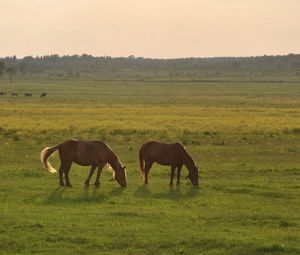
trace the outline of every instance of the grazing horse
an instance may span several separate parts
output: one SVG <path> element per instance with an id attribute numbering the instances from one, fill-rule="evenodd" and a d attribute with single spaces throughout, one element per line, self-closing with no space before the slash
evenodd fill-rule
<path id="1" fill-rule="evenodd" d="M 0 94 L 2 96 L 6 95 L 6 92 L 1 91 Z"/>
<path id="2" fill-rule="evenodd" d="M 140 164 L 141 172 L 144 178 L 144 183 L 148 185 L 148 174 L 151 167 L 154 162 L 155 162 L 161 165 L 171 166 L 171 170 L 170 185 L 173 185 L 173 180 L 176 168 L 177 168 L 177 185 L 181 184 L 180 183 L 180 174 L 182 166 L 185 165 L 189 172 L 188 177 L 194 186 L 199 186 L 198 179 L 198 168 L 193 160 L 184 147 L 179 143 L 167 144 L 155 141 L 151 141 L 142 145 L 139 152 L 139 160 Z"/>
<path id="3" fill-rule="evenodd" d="M 43 97 L 47 97 L 47 93 L 46 92 L 42 92 L 44 93 L 41 93 L 40 97 L 42 98 Z"/>
<path id="4" fill-rule="evenodd" d="M 103 167 L 107 164 L 109 164 L 113 170 L 114 178 L 122 187 L 126 187 L 126 181 L 125 166 L 123 166 L 116 154 L 112 151 L 108 145 L 101 141 L 81 141 L 73 139 L 64 142 L 60 144 L 53 147 L 47 147 L 41 151 L 41 160 L 44 167 L 51 173 L 58 172 L 51 165 L 48 161 L 48 159 L 54 152 L 58 150 L 61 162 L 59 170 L 59 182 L 61 186 L 67 186 L 72 187 L 69 178 L 69 173 L 72 163 L 74 162 L 82 166 L 91 166 L 89 174 L 85 182 L 85 185 L 88 186 L 91 178 L 97 168 L 98 168 L 97 173 L 95 184 L 97 188 L 100 184 L 99 180 Z M 65 177 L 65 182 L 64 184 L 63 177 L 63 173 Z"/>
<path id="5" fill-rule="evenodd" d="M 12 92 L 11 95 L 14 96 L 18 96 L 18 92 Z"/>
<path id="6" fill-rule="evenodd" d="M 27 97 L 31 97 L 32 95 L 32 93 L 25 93 L 23 94 Z"/>

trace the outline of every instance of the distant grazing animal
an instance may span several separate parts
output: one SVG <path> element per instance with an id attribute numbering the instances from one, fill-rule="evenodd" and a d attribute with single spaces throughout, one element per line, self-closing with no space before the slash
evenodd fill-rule
<path id="1" fill-rule="evenodd" d="M 25 93 L 23 94 L 27 97 L 31 97 L 32 95 L 32 93 Z"/>
<path id="2" fill-rule="evenodd" d="M 1 96 L 6 95 L 6 92 L 1 91 L 0 94 Z"/>
<path id="3" fill-rule="evenodd" d="M 12 92 L 11 95 L 14 96 L 18 96 L 18 92 Z"/>
<path id="4" fill-rule="evenodd" d="M 59 170 L 59 175 L 60 185 L 63 186 L 65 185 L 71 187 L 71 184 L 69 178 L 69 173 L 72 163 L 74 162 L 82 166 L 91 166 L 89 174 L 85 182 L 85 185 L 88 186 L 91 178 L 96 168 L 98 168 L 97 173 L 95 184 L 97 188 L 100 184 L 99 180 L 103 167 L 108 163 L 113 170 L 114 178 L 122 187 L 126 187 L 126 181 L 125 166 L 123 166 L 116 154 L 112 151 L 108 145 L 101 141 L 81 141 L 73 139 L 60 144 L 53 147 L 47 147 L 41 151 L 41 160 L 44 167 L 51 173 L 57 172 L 51 165 L 48 161 L 48 159 L 54 152 L 58 150 L 61 162 Z M 65 177 L 65 184 L 63 178 L 63 173 Z"/>
<path id="5" fill-rule="evenodd" d="M 42 98 L 43 97 L 47 97 L 47 93 L 43 92 L 44 93 L 41 93 L 40 97 Z"/>
<path id="6" fill-rule="evenodd" d="M 198 168 L 193 160 L 184 147 L 179 143 L 167 144 L 155 141 L 151 141 L 142 145 L 139 152 L 139 160 L 140 164 L 141 172 L 144 178 L 144 183 L 148 185 L 148 177 L 149 171 L 153 163 L 155 162 L 161 165 L 171 166 L 171 170 L 170 185 L 173 185 L 173 180 L 176 168 L 177 168 L 177 185 L 180 184 L 180 175 L 182 166 L 185 165 L 189 172 L 188 177 L 194 186 L 199 186 L 198 178 L 199 178 Z"/>

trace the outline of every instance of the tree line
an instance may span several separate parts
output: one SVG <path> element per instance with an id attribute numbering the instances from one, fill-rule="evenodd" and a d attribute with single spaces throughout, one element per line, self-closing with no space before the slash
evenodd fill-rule
<path id="1" fill-rule="evenodd" d="M 2 77 L 5 71 L 6 71 L 7 75 L 8 74 L 11 84 L 12 82 L 13 76 L 16 75 L 17 71 L 17 69 L 16 68 L 11 66 L 12 67 L 5 68 L 5 62 L 1 61 L 0 62 L 0 78 Z"/>
<path id="2" fill-rule="evenodd" d="M 55 55 L 50 55 L 31 57 L 33 56 L 27 56 L 23 58 L 11 57 L 0 58 L 0 77 L 7 73 L 11 81 L 16 74 L 21 75 L 73 76 L 90 75 L 118 75 L 143 73 L 164 74 L 167 76 L 193 75 L 220 75 L 224 74 L 232 75 L 255 74 L 289 73 L 300 75 L 300 54 L 292 54 L 281 56 L 238 57 L 193 58 L 159 59 L 136 57 L 132 55 L 128 57 L 108 57 L 110 56 L 95 57 L 91 55 L 84 54 L 82 55 L 63 56 Z"/>

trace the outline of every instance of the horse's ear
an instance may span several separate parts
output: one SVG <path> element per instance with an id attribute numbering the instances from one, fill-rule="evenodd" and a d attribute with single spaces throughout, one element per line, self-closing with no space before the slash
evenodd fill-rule
<path id="1" fill-rule="evenodd" d="M 123 168 L 124 170 L 126 167 L 126 165 L 124 165 Z"/>

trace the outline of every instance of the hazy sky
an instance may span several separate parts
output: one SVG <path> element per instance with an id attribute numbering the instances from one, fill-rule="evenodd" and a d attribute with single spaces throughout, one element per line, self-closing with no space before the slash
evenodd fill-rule
<path id="1" fill-rule="evenodd" d="M 16 55 L 20 57 L 27 55 L 64 54 L 80 54 L 85 53 L 100 56 L 106 55 L 115 56 L 127 56 L 132 54 L 136 56 L 168 58 L 178 57 L 235 56 L 300 53 L 300 0 L 0 0 L 0 56 Z"/>

